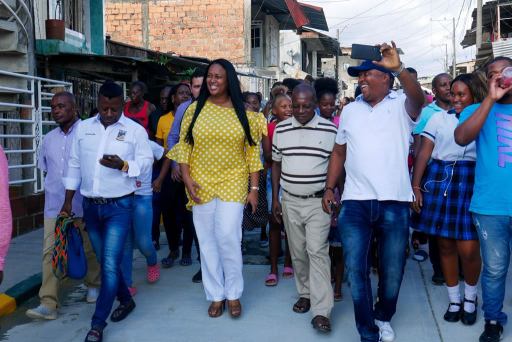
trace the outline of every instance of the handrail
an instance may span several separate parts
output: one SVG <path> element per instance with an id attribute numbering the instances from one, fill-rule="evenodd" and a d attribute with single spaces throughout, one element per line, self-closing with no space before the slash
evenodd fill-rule
<path id="1" fill-rule="evenodd" d="M 0 75 L 12 76 L 17 77 L 33 80 L 46 81 L 46 82 L 59 83 L 62 85 L 68 86 L 72 86 L 72 83 L 63 81 L 58 81 L 53 79 L 49 79 L 40 77 L 22 74 L 1 70 L 0 71 Z M 1 3 L 5 0 L 0 0 Z"/>
<path id="2" fill-rule="evenodd" d="M 11 13 L 16 19 L 17 21 L 20 25 L 26 36 L 28 42 L 29 38 L 30 39 L 25 27 L 23 23 L 16 13 L 12 9 L 8 4 L 6 4 L 5 0 L 0 0 L 0 3 L 4 5 Z"/>

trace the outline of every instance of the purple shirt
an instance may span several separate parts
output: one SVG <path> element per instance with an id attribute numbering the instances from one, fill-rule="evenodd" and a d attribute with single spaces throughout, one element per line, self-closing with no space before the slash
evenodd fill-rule
<path id="1" fill-rule="evenodd" d="M 45 193 L 45 200 L 44 217 L 52 219 L 57 217 L 64 203 L 66 190 L 63 182 L 63 178 L 67 173 L 69 157 L 74 135 L 76 128 L 81 120 L 78 120 L 69 130 L 66 135 L 59 126 L 44 136 L 38 162 L 38 168 L 47 173 L 44 181 Z M 83 217 L 82 196 L 78 190 L 73 197 L 72 206 L 75 217 Z"/>
<path id="2" fill-rule="evenodd" d="M 181 124 L 183 117 L 188 107 L 192 103 L 192 99 L 188 101 L 183 103 L 177 108 L 172 126 L 169 134 L 167 140 L 167 149 L 170 151 L 179 141 L 180 132 Z M 179 164 L 172 159 L 171 169 Z"/>

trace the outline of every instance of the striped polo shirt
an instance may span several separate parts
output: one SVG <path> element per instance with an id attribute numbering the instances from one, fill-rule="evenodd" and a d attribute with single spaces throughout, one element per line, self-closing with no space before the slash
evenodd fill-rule
<path id="1" fill-rule="evenodd" d="M 307 123 L 303 125 L 297 121 L 294 117 L 288 120 L 283 121 L 276 126 L 272 142 L 272 159 L 277 162 L 282 162 L 280 183 L 283 189 L 293 194 L 300 195 L 311 195 L 325 188 L 325 184 L 330 156 L 334 147 L 337 130 L 336 126 L 329 121 L 319 116 L 314 115 L 313 119 Z"/>

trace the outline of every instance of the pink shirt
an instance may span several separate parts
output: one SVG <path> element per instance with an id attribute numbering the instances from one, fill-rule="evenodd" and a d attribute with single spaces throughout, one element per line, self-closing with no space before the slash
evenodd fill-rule
<path id="1" fill-rule="evenodd" d="M 10 243 L 12 231 L 12 215 L 9 197 L 9 188 L 8 167 L 7 158 L 1 145 L 0 147 L 0 271 L 2 271 L 4 267 L 5 256 L 6 256 Z"/>

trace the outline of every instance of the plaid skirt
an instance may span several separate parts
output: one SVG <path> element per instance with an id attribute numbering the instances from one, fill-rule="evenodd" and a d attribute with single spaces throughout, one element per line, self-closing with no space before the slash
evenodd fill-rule
<path id="1" fill-rule="evenodd" d="M 473 193 L 473 189 L 475 178 L 475 162 L 469 161 L 448 161 L 434 160 L 427 167 L 421 186 L 423 198 L 423 206 L 420 214 L 415 213 L 412 215 L 413 227 L 429 235 L 433 235 L 461 240 L 478 240 L 478 235 L 469 211 L 470 201 Z"/>

